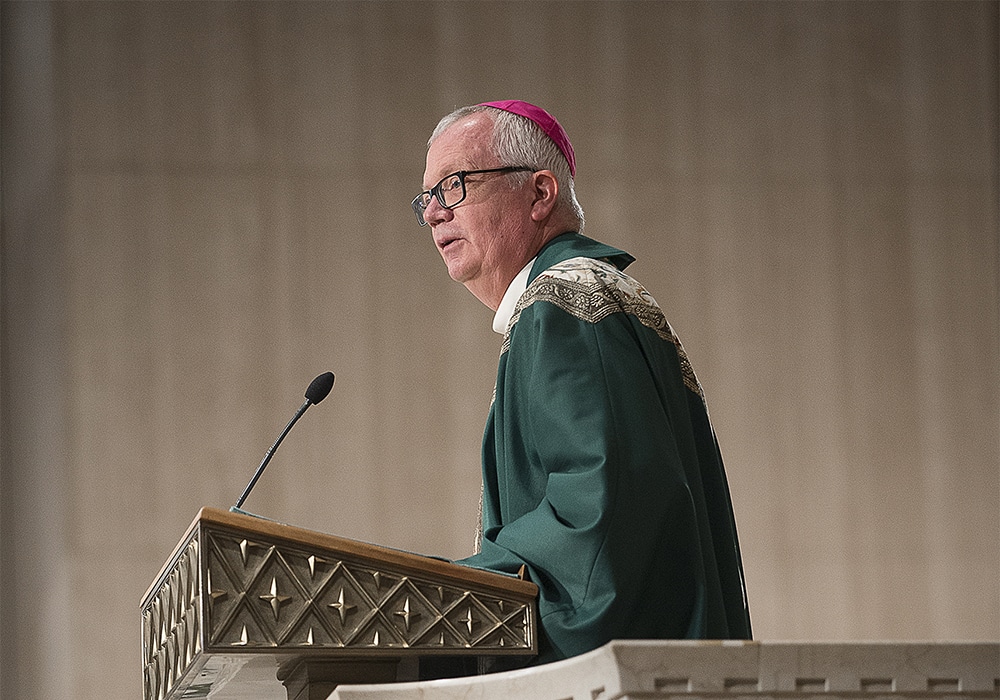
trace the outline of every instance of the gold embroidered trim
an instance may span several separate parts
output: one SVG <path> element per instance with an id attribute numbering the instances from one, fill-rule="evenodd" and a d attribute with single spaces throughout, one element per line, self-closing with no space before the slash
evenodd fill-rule
<path id="1" fill-rule="evenodd" d="M 640 283 L 605 261 L 582 257 L 565 261 L 546 270 L 533 281 L 519 299 L 505 333 L 500 355 L 510 347 L 510 333 L 522 311 L 538 301 L 545 301 L 585 322 L 596 323 L 614 313 L 631 314 L 643 325 L 655 331 L 660 338 L 675 345 L 678 354 L 685 386 L 704 400 L 704 393 L 680 341 L 669 324 L 655 300 Z"/>

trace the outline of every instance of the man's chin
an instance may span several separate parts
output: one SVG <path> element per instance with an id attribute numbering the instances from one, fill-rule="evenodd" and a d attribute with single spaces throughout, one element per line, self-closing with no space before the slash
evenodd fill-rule
<path id="1" fill-rule="evenodd" d="M 454 281 L 464 284 L 471 278 L 464 269 L 450 266 L 448 268 L 449 275 L 453 281 Z"/>
<path id="2" fill-rule="evenodd" d="M 463 261 L 442 255 L 450 277 L 455 281 L 463 284 L 469 280 L 472 276 L 471 272 L 466 265 L 463 265 Z"/>

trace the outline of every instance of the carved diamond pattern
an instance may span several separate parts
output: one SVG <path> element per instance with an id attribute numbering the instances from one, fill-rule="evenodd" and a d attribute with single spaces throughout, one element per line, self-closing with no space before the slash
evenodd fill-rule
<path id="1" fill-rule="evenodd" d="M 153 600 L 143 611 L 142 621 L 143 681 L 145 698 L 162 700 L 178 678 L 201 650 L 201 631 L 198 565 L 198 540 L 191 538 Z"/>
<path id="2" fill-rule="evenodd" d="M 405 579 L 401 584 L 386 601 L 384 608 L 390 615 L 390 619 L 397 632 L 407 640 L 407 646 L 413 646 L 422 635 L 442 617 L 441 609 L 434 603 L 434 598 L 428 599 L 416 584 L 411 580 Z"/>
<path id="3" fill-rule="evenodd" d="M 284 637 L 292 620 L 301 614 L 306 603 L 305 592 L 299 584 L 298 580 L 278 551 L 272 549 L 266 562 L 255 579 L 251 583 L 247 597 L 256 605 L 258 610 L 264 612 L 263 617 L 269 627 L 269 636 L 278 642 Z"/>
<path id="4" fill-rule="evenodd" d="M 519 604 L 506 612 L 502 601 L 349 562 L 318 558 L 307 553 L 248 541 L 220 533 L 209 533 L 209 627 L 211 644 L 226 647 L 262 648 L 280 646 L 386 648 L 412 647 L 489 648 L 530 648 L 527 632 L 527 607 Z"/>
<path id="5" fill-rule="evenodd" d="M 273 548 L 271 545 L 256 542 L 236 537 L 210 535 L 208 541 L 210 545 L 209 550 L 209 561 L 216 560 L 221 565 L 237 590 L 247 590 L 266 561 Z"/>
<path id="6" fill-rule="evenodd" d="M 369 618 L 376 604 L 364 590 L 361 585 L 346 567 L 341 564 L 333 573 L 326 584 L 318 591 L 314 599 L 333 629 L 339 645 L 348 645 L 349 641 L 356 635 L 360 626 Z"/>

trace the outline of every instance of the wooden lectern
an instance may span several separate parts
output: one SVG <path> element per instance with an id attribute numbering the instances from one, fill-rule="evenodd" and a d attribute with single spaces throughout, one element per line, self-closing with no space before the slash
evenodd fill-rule
<path id="1" fill-rule="evenodd" d="M 417 680 L 420 665 L 454 658 L 468 660 L 534 656 L 537 652 L 537 587 L 529 582 L 436 559 L 318 533 L 251 516 L 206 508 L 199 513 L 142 599 L 143 700 L 175 700 L 191 698 L 262 700 L 324 700 L 337 684 Z"/>

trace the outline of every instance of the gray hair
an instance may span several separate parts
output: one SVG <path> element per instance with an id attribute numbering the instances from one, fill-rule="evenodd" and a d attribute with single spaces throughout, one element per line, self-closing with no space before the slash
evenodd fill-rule
<path id="1" fill-rule="evenodd" d="M 576 198 L 574 180 L 566 158 L 549 136 L 534 122 L 523 116 L 485 105 L 474 105 L 460 108 L 441 118 L 428 141 L 428 147 L 448 128 L 462 118 L 480 112 L 489 112 L 495 122 L 490 149 L 502 165 L 523 165 L 551 171 L 560 185 L 556 208 L 565 210 L 574 221 L 577 232 L 582 233 L 585 221 L 583 209 Z M 517 172 L 508 176 L 522 183 L 526 181 L 530 173 Z"/>

